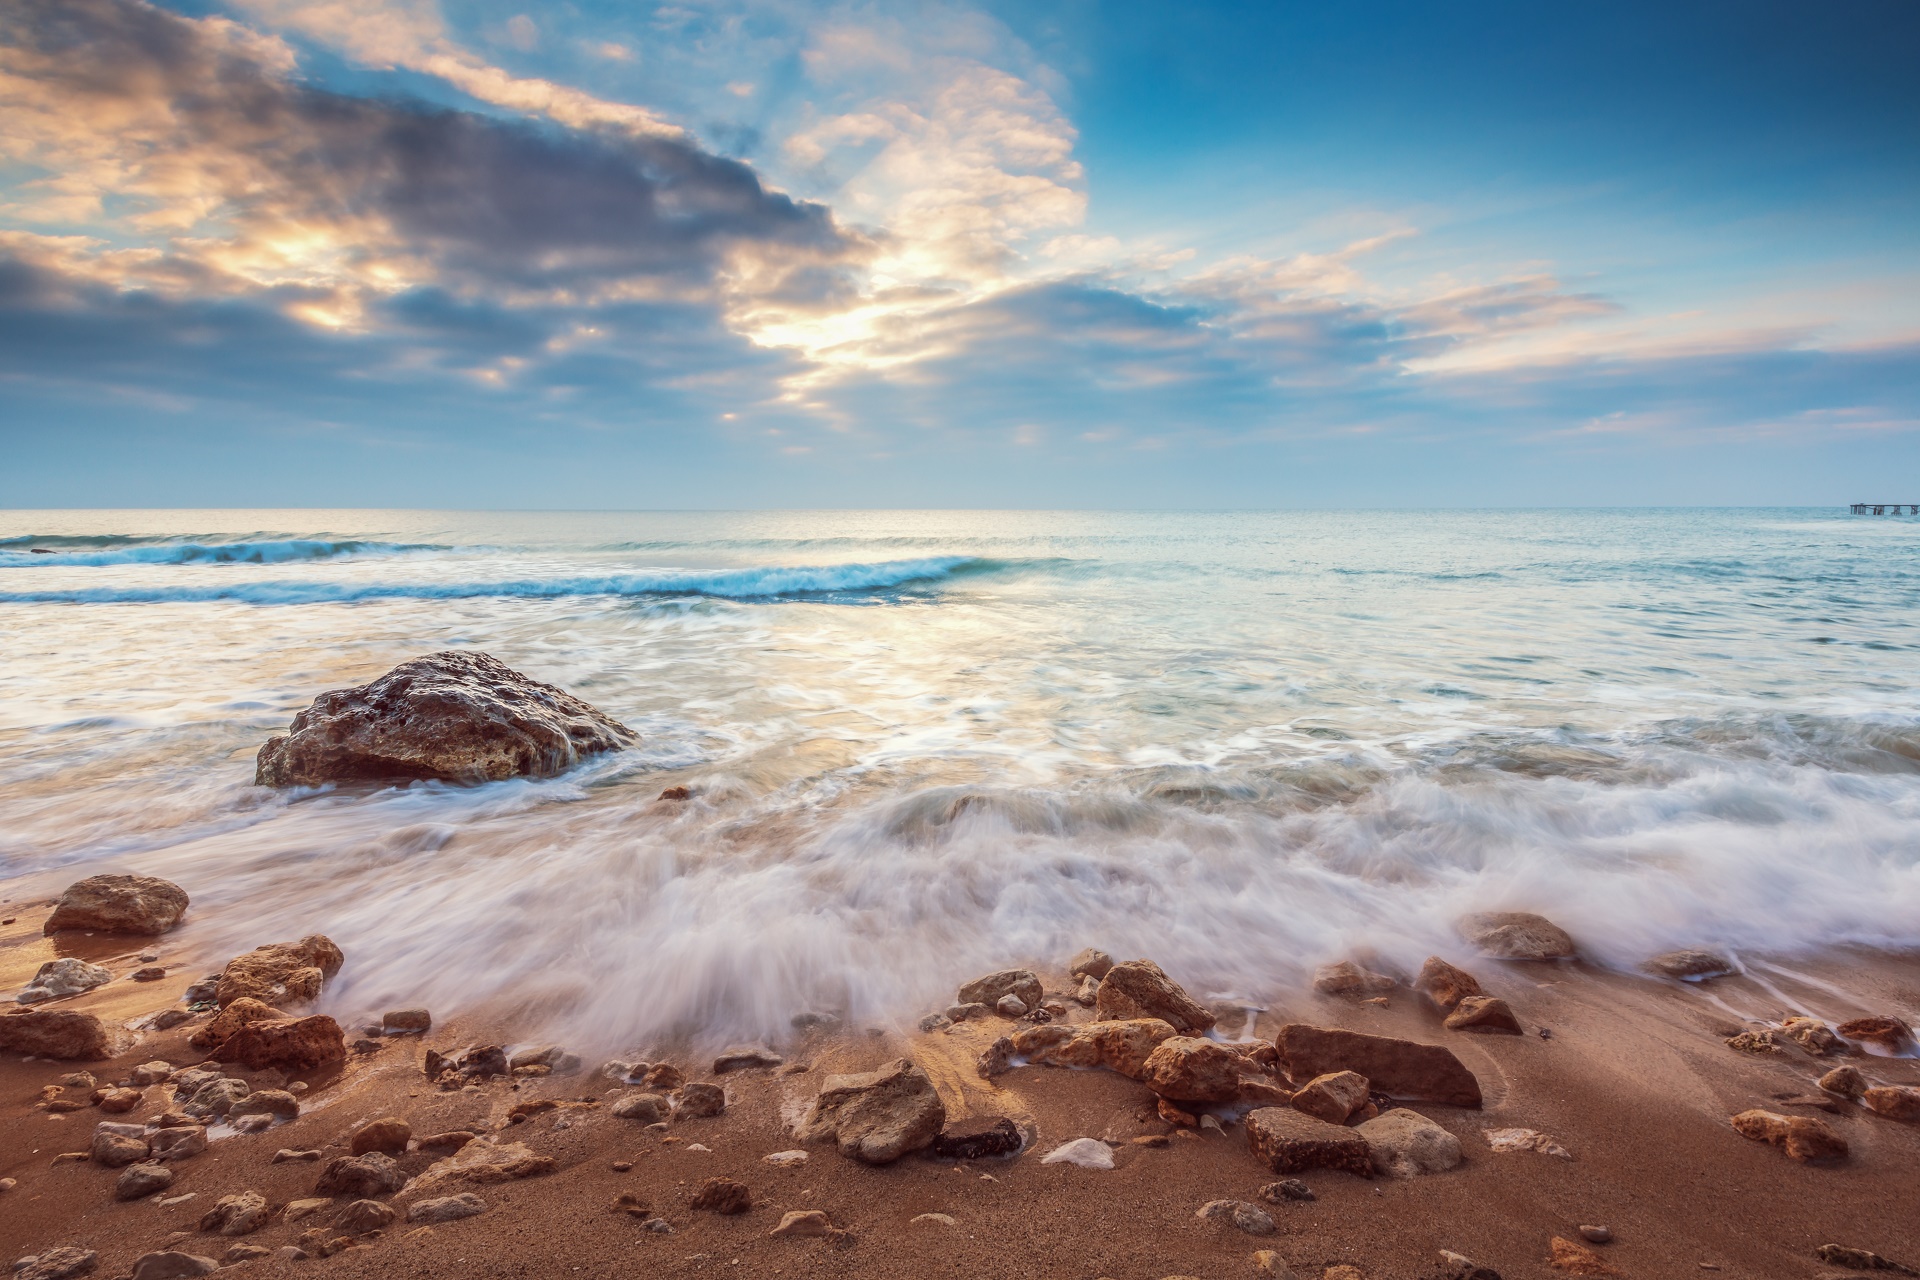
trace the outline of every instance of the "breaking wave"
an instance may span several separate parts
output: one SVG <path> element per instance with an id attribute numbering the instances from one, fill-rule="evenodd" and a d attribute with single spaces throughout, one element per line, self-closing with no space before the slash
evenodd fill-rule
<path id="1" fill-rule="evenodd" d="M 141 565 L 270 564 L 451 550 L 436 544 L 407 544 L 362 540 L 282 539 L 212 542 L 126 538 L 26 537 L 0 539 L 0 568 Z"/>

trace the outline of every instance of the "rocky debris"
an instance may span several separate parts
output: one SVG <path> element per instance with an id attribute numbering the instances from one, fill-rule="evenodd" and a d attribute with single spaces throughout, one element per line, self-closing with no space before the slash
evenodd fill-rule
<path id="1" fill-rule="evenodd" d="M 1438 1280 L 1501 1280 L 1499 1273 L 1492 1269 L 1476 1263 L 1466 1256 L 1450 1250 L 1439 1250 Z"/>
<path id="2" fill-rule="evenodd" d="M 1505 1001 L 1496 997 L 1479 996 L 1464 998 L 1443 1022 L 1449 1030 L 1488 1034 L 1524 1035 L 1519 1021 Z"/>
<path id="3" fill-rule="evenodd" d="M 653 1093 L 642 1093 L 623 1097 L 610 1108 L 610 1114 L 616 1118 L 636 1120 L 644 1124 L 651 1124 L 665 1121 L 670 1113 L 671 1103 L 666 1096 Z"/>
<path id="4" fill-rule="evenodd" d="M 1849 1040 L 1875 1045 L 1890 1054 L 1903 1054 L 1913 1050 L 1915 1042 L 1912 1030 L 1903 1020 L 1889 1016 L 1875 1016 L 1851 1020 L 1840 1024 L 1836 1029 L 1839 1035 Z"/>
<path id="5" fill-rule="evenodd" d="M 1614 1236 L 1610 1228 L 1602 1225 L 1580 1225 L 1577 1230 L 1582 1239 L 1589 1243 L 1598 1244 L 1606 1244 L 1613 1242 Z"/>
<path id="6" fill-rule="evenodd" d="M 984 1004 L 994 1008 L 1008 995 L 1018 998 L 1022 1006 L 1022 1012 L 1039 1006 L 1043 998 L 1043 989 L 1040 979 L 1029 969 L 1009 969 L 990 974 L 967 982 L 959 988 L 956 1002 L 962 1004 Z"/>
<path id="7" fill-rule="evenodd" d="M 1143 959 L 1114 964 L 1102 979 L 1095 1006 L 1096 1017 L 1104 1022 L 1154 1018 L 1167 1023 L 1182 1035 L 1201 1035 L 1213 1028 L 1217 1019 L 1213 1013 L 1195 1001 L 1151 961 Z"/>
<path id="8" fill-rule="evenodd" d="M 566 1051 L 561 1045 L 543 1044 L 515 1050 L 507 1059 L 509 1071 L 514 1074 L 523 1074 L 528 1068 L 543 1067 L 553 1074 L 570 1074 L 579 1070 L 583 1063 L 579 1057 Z"/>
<path id="9" fill-rule="evenodd" d="M 100 1123 L 92 1136 L 88 1156 L 94 1163 L 106 1168 L 120 1168 L 147 1160 L 152 1152 L 143 1126 L 134 1124 Z"/>
<path id="10" fill-rule="evenodd" d="M 407 1207 L 407 1220 L 413 1223 L 434 1224 L 447 1222 L 477 1215 L 488 1209 L 485 1201 L 475 1194 L 469 1192 L 448 1196 L 415 1201 Z"/>
<path id="11" fill-rule="evenodd" d="M 1753 1109 L 1734 1115 L 1731 1122 L 1735 1130 L 1744 1136 L 1757 1141 L 1763 1141 L 1780 1148 L 1792 1159 L 1805 1162 L 1822 1162 L 1843 1160 L 1848 1154 L 1848 1146 L 1844 1139 L 1825 1122 L 1813 1117 L 1795 1116 L 1791 1117 L 1758 1109 Z"/>
<path id="12" fill-rule="evenodd" d="M 994 1011 L 1003 1017 L 1017 1019 L 1025 1017 L 1031 1008 L 1017 995 L 1009 994 L 999 998 L 993 1005 Z"/>
<path id="13" fill-rule="evenodd" d="M 726 1106 L 725 1091 L 718 1085 L 702 1082 L 683 1084 L 672 1095 L 675 1116 L 689 1118 L 711 1118 L 722 1114 Z M 649 1073 L 649 1084 L 654 1073 Z"/>
<path id="14" fill-rule="evenodd" d="M 524 776 L 550 777 L 569 769 L 586 756 L 631 745 L 638 739 L 630 729 L 557 687 L 535 681 L 481 652 L 445 651 L 403 663 L 366 685 L 324 692 L 294 718 L 287 735 L 271 738 L 259 749 L 255 784 L 275 787 L 421 778 L 474 783 Z"/>
<path id="15" fill-rule="evenodd" d="M 398 1214 L 392 1207 L 377 1200 L 362 1199 L 352 1202 L 334 1223 L 334 1229 L 350 1235 L 363 1235 L 373 1231 L 384 1229 L 396 1220 Z"/>
<path id="16" fill-rule="evenodd" d="M 1699 982 L 1736 973 L 1739 969 L 1728 956 L 1716 951 L 1700 949 L 1681 949 L 1657 956 L 1646 962 L 1646 968 L 1652 972 L 1677 980 Z"/>
<path id="17" fill-rule="evenodd" d="M 289 1119 L 297 1117 L 300 1111 L 300 1103 L 294 1094 L 284 1090 L 255 1090 L 231 1106 L 229 1114 L 233 1116 L 262 1114 L 281 1119 Z"/>
<path id="18" fill-rule="evenodd" d="M 219 1269 L 220 1264 L 215 1259 L 179 1251 L 168 1250 L 148 1253 L 137 1258 L 133 1264 L 131 1280 L 178 1280 L 210 1274 Z"/>
<path id="19" fill-rule="evenodd" d="M 927 1149 L 929 1155 L 934 1158 L 971 1160 L 1015 1154 L 1022 1149 L 1023 1139 L 1019 1130 L 1010 1119 L 1002 1117 L 987 1129 L 963 1134 L 944 1132 L 938 1135 Z"/>
<path id="20" fill-rule="evenodd" d="M 111 1088 L 96 1091 L 95 1104 L 104 1112 L 112 1114 L 122 1114 L 132 1110 L 139 1105 L 144 1095 L 140 1090 L 132 1088 Z"/>
<path id="21" fill-rule="evenodd" d="M 1348 1069 L 1367 1078 L 1372 1088 L 1395 1098 L 1477 1108 L 1483 1103 L 1478 1081 L 1450 1050 L 1434 1045 L 1305 1024 L 1283 1025 L 1274 1042 L 1289 1076 L 1298 1081 Z"/>
<path id="22" fill-rule="evenodd" d="M 174 1072 L 171 1064 L 163 1060 L 155 1060 L 135 1066 L 129 1074 L 130 1083 L 135 1086 L 142 1087 L 166 1082 Z"/>
<path id="23" fill-rule="evenodd" d="M 1259 1193 L 1261 1198 L 1269 1203 L 1302 1202 L 1310 1202 L 1316 1199 L 1312 1190 L 1301 1180 L 1288 1178 L 1263 1185 Z"/>
<path id="24" fill-rule="evenodd" d="M 0 1049 L 57 1060 L 92 1060 L 110 1057 L 107 1030 L 101 1019 L 92 1014 L 63 1010 L 21 1010 L 0 1015 Z"/>
<path id="25" fill-rule="evenodd" d="M 248 1234 L 267 1224 L 269 1213 L 267 1201 L 257 1192 L 248 1191 L 222 1197 L 198 1220 L 201 1231 L 216 1231 L 225 1236 L 236 1236 Z"/>
<path id="26" fill-rule="evenodd" d="M 250 1022 L 240 1028 L 215 1051 L 221 1061 L 238 1063 L 251 1070 L 280 1069 L 286 1071 L 305 1071 L 347 1057 L 344 1036 L 337 1022 L 326 1014 L 300 1018 Z"/>
<path id="27" fill-rule="evenodd" d="M 1394 989 L 1398 985 L 1392 977 L 1368 970 L 1350 959 L 1317 968 L 1312 981 L 1313 990 L 1322 994 L 1351 997 L 1361 997 L 1381 995 Z"/>
<path id="28" fill-rule="evenodd" d="M 1290 1104 L 1296 1109 L 1330 1124 L 1344 1125 L 1350 1117 L 1368 1105 L 1370 1088 L 1367 1078 L 1351 1071 L 1340 1071 L 1317 1076 L 1294 1094 Z"/>
<path id="29" fill-rule="evenodd" d="M 833 1230 L 830 1218 L 823 1210 L 794 1210 L 784 1214 L 779 1224 L 767 1234 L 774 1238 L 801 1237 L 817 1237 L 829 1235 Z"/>
<path id="30" fill-rule="evenodd" d="M 713 1074 L 718 1075 L 741 1070 L 778 1067 L 784 1063 L 785 1058 L 763 1045 L 741 1045 L 728 1048 L 715 1059 L 712 1069 Z"/>
<path id="31" fill-rule="evenodd" d="M 1846 1098 L 1859 1099 L 1870 1086 L 1865 1076 L 1855 1067 L 1843 1065 L 1829 1071 L 1818 1080 L 1818 1087 L 1824 1091 Z"/>
<path id="32" fill-rule="evenodd" d="M 175 1176 L 172 1170 L 161 1164 L 149 1162 L 141 1162 L 130 1165 L 123 1169 L 115 1183 L 115 1199 L 122 1201 L 135 1200 L 171 1188 Z"/>
<path id="33" fill-rule="evenodd" d="M 1093 1138 L 1083 1137 L 1060 1144 L 1041 1158 L 1042 1165 L 1069 1164 L 1084 1168 L 1100 1170 L 1112 1170 L 1115 1166 L 1112 1148 L 1109 1144 Z"/>
<path id="34" fill-rule="evenodd" d="M 1276 1225 L 1271 1215 L 1257 1206 L 1243 1201 L 1221 1199 L 1208 1202 L 1196 1210 L 1196 1217 L 1203 1220 L 1225 1222 L 1245 1233 L 1255 1235 L 1269 1235 L 1275 1233 Z"/>
<path id="35" fill-rule="evenodd" d="M 903 1057 L 871 1073 L 830 1075 L 795 1131 L 801 1142 L 834 1141 L 841 1153 L 871 1164 L 886 1164 L 931 1144 L 944 1126 L 945 1109 L 925 1072 Z"/>
<path id="36" fill-rule="evenodd" d="M 410 1185 L 415 1192 L 423 1192 L 448 1182 L 465 1181 L 481 1184 L 493 1184 L 554 1172 L 558 1167 L 556 1159 L 535 1153 L 523 1143 L 495 1143 L 476 1140 L 465 1145 L 453 1155 L 435 1162 Z M 369 1155 L 361 1159 L 393 1162 L 385 1156 Z"/>
<path id="37" fill-rule="evenodd" d="M 1866 1089 L 1860 1099 L 1866 1107 L 1878 1114 L 1899 1121 L 1920 1124 L 1920 1088 L 1908 1086 L 1880 1086 Z"/>
<path id="38" fill-rule="evenodd" d="M 360 1155 L 335 1157 L 327 1162 L 315 1184 L 314 1193 L 319 1196 L 349 1196 L 359 1199 L 394 1194 L 407 1184 L 407 1176 L 390 1156 L 375 1151 Z"/>
<path id="39" fill-rule="evenodd" d="M 97 1256 L 94 1251 L 77 1246 L 68 1245 L 51 1248 L 37 1255 L 15 1261 L 13 1280 L 67 1280 L 92 1273 L 97 1265 Z"/>
<path id="40" fill-rule="evenodd" d="M 1452 1170 L 1463 1162 L 1458 1138 L 1426 1117 L 1405 1108 L 1394 1108 L 1356 1126 L 1354 1131 L 1365 1138 L 1377 1173 L 1404 1178 Z"/>
<path id="41" fill-rule="evenodd" d="M 150 1140 L 153 1158 L 162 1161 L 175 1161 L 187 1159 L 202 1153 L 208 1148 L 205 1126 L 188 1124 L 162 1128 L 155 1131 Z"/>
<path id="42" fill-rule="evenodd" d="M 1090 978 L 1096 982 L 1102 981 L 1114 965 L 1114 960 L 1108 953 L 1094 948 L 1086 948 L 1075 954 L 1069 963 L 1068 970 L 1069 975 L 1076 978 Z"/>
<path id="43" fill-rule="evenodd" d="M 112 976 L 110 969 L 70 957 L 46 961 L 40 966 L 32 980 L 15 997 L 17 1004 L 31 1004 L 78 995 L 108 982 Z"/>
<path id="44" fill-rule="evenodd" d="M 1791 1017 L 1781 1023 L 1780 1032 L 1812 1056 L 1825 1056 L 1846 1051 L 1846 1044 L 1823 1021 L 1809 1017 Z"/>
<path id="45" fill-rule="evenodd" d="M 381 1025 L 384 1032 L 392 1034 L 423 1033 L 431 1029 L 432 1019 L 429 1010 L 422 1008 L 410 1008 L 385 1012 Z"/>
<path id="46" fill-rule="evenodd" d="M 1427 995 L 1441 1010 L 1450 1012 L 1464 999 L 1486 994 L 1477 980 L 1469 973 L 1435 956 L 1430 956 L 1426 960 L 1414 984 L 1415 989 Z"/>
<path id="47" fill-rule="evenodd" d="M 1619 1273 L 1590 1249 L 1581 1244 L 1556 1236 L 1550 1242 L 1549 1265 L 1555 1269 L 1581 1275 L 1613 1275 Z"/>
<path id="48" fill-rule="evenodd" d="M 1563 1159 L 1572 1160 L 1572 1154 L 1563 1146 L 1547 1134 L 1529 1128 L 1495 1128 L 1483 1130 L 1483 1135 L 1493 1152 L 1505 1154 L 1526 1151 L 1533 1151 Z"/>
<path id="49" fill-rule="evenodd" d="M 1259 1163 L 1278 1174 L 1293 1174 L 1320 1168 L 1341 1170 L 1371 1179 L 1374 1170 L 1367 1139 L 1355 1130 L 1329 1123 L 1288 1107 L 1260 1108 L 1248 1114 L 1245 1121 L 1250 1152 Z"/>
<path id="50" fill-rule="evenodd" d="M 700 1182 L 688 1202 L 691 1209 L 709 1211 L 724 1215 L 744 1213 L 752 1207 L 751 1192 L 747 1186 L 733 1179 L 722 1177 L 709 1177 Z"/>
<path id="51" fill-rule="evenodd" d="M 1457 923 L 1462 936 L 1488 956 L 1501 959 L 1546 961 L 1571 958 L 1577 953 L 1573 940 L 1563 929 L 1538 914 L 1519 912 L 1470 913 Z"/>
<path id="52" fill-rule="evenodd" d="M 47 935 L 66 930 L 157 936 L 174 927 L 189 905 L 189 897 L 179 886 L 158 878 L 123 874 L 106 874 L 85 878 L 70 885 L 61 895 L 42 929 Z"/>
<path id="53" fill-rule="evenodd" d="M 1171 1025 L 1158 1019 L 1133 1019 L 1121 1021 L 1097 1021 L 1076 1026 L 1050 1025 L 1020 1030 L 1012 1038 L 1012 1053 L 1043 1065 L 1080 1068 L 1102 1067 L 1136 1080 L 1144 1078 L 1147 1062 L 1159 1045 L 1177 1034 Z"/>
<path id="54" fill-rule="evenodd" d="M 1906 1275 L 1920 1275 L 1912 1268 L 1867 1250 L 1834 1244 L 1825 1244 L 1814 1250 L 1814 1256 L 1821 1262 L 1857 1271 L 1869 1271 L 1884 1270 Z"/>
<path id="55" fill-rule="evenodd" d="M 350 1137 L 349 1148 L 352 1155 L 358 1156 L 373 1152 L 404 1154 L 412 1137 L 411 1125 L 404 1119 L 390 1116 L 369 1121 L 356 1129 Z"/>
<path id="56" fill-rule="evenodd" d="M 318 997 L 325 982 L 338 972 L 345 959 L 342 952 L 327 936 L 314 934 L 293 943 L 266 944 L 230 960 L 217 981 L 213 999 L 223 1008 L 242 998 L 251 998 L 275 1007 L 291 1002 L 310 1001 Z"/>

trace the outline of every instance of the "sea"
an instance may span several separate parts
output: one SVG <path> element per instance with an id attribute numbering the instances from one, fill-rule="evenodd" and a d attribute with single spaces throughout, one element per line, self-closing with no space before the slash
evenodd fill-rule
<path id="1" fill-rule="evenodd" d="M 322 1007 L 347 1019 L 399 1006 L 510 1016 L 533 1035 L 600 1047 L 780 1037 L 797 1014 L 829 1011 L 866 1026 L 908 1026 L 983 971 L 1060 963 L 1082 946 L 1157 961 L 1198 996 L 1258 1007 L 1304 985 L 1316 965 L 1358 954 L 1389 969 L 1463 951 L 1453 922 L 1469 910 L 1538 910 L 1572 931 L 1589 962 L 1629 970 L 1675 946 L 1720 946 L 1750 966 L 1782 965 L 1841 946 L 1920 946 L 1920 520 L 1850 516 L 1843 508 L 1151 513 L 924 511 L 506 513 L 384 510 L 8 511 L 0 519 L 0 895 L 21 904 L 85 875 L 124 870 L 173 879 L 192 895 L 187 923 L 161 943 L 168 963 L 197 972 L 258 944 L 325 932 L 348 956 Z M 254 785 L 254 753 L 320 691 L 365 682 L 406 659 L 446 649 L 478 650 L 593 703 L 637 731 L 639 744 L 547 780 L 277 791 Z"/>

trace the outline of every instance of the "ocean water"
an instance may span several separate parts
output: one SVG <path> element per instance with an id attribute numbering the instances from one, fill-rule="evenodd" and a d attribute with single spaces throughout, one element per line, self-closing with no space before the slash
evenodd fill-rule
<path id="1" fill-rule="evenodd" d="M 0 512 L 0 898 L 50 892 L 82 874 L 129 869 L 181 882 L 196 905 L 165 949 L 184 968 L 317 930 L 349 956 L 324 1005 L 345 1017 L 402 1004 L 511 1013 L 526 1030 L 597 1048 L 779 1035 L 796 1012 L 836 1009 L 869 1024 L 915 1019 L 976 973 L 1098 947 L 1157 960 L 1198 994 L 1261 1003 L 1356 949 L 1404 966 L 1461 949 L 1450 922 L 1469 909 L 1538 909 L 1564 924 L 1596 961 L 1626 968 L 1680 944 L 1786 959 L 1837 944 L 1920 946 L 1920 522 L 1818 509 L 1177 514 L 922 512 L 508 514 L 383 511 Z M 409 656 L 474 647 L 591 701 L 640 732 L 640 745 L 551 780 L 278 793 L 252 786 L 254 752 L 319 691 L 365 681 Z"/>

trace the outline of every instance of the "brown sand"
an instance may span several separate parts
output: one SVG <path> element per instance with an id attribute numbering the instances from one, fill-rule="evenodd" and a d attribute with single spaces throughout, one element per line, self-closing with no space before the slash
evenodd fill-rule
<path id="1" fill-rule="evenodd" d="M 1751 1106 L 1783 1107 L 1778 1096 L 1806 1094 L 1836 1059 L 1741 1055 L 1721 1042 L 1748 1018 L 1782 1018 L 1797 1000 L 1831 1018 L 1920 1009 L 1920 955 L 1838 955 L 1796 968 L 1851 995 L 1783 978 L 1726 978 L 1700 988 L 1571 966 L 1472 963 L 1489 992 L 1509 999 L 1529 1031 L 1524 1038 L 1449 1033 L 1423 998 L 1397 990 L 1385 1008 L 1288 992 L 1257 1023 L 1264 1036 L 1285 1021 L 1309 1021 L 1447 1044 L 1483 1081 L 1485 1111 L 1416 1106 L 1460 1137 L 1468 1161 L 1453 1172 L 1402 1181 L 1309 1173 L 1317 1201 L 1268 1206 L 1280 1231 L 1260 1239 L 1194 1216 L 1201 1203 L 1221 1197 L 1253 1200 L 1271 1176 L 1247 1156 L 1243 1129 L 1175 1133 L 1168 1147 L 1120 1146 L 1113 1172 L 1039 1163 L 1042 1154 L 1070 1138 L 1170 1130 L 1140 1118 L 1153 1098 L 1117 1074 L 1023 1067 L 989 1085 L 972 1072 L 971 1056 L 1009 1025 L 997 1019 L 929 1036 L 847 1032 L 779 1046 L 808 1073 L 732 1073 L 723 1117 L 675 1122 L 670 1142 L 609 1114 L 604 1101 L 622 1091 L 592 1072 L 443 1094 L 418 1071 L 423 1045 L 449 1049 L 513 1029 L 476 1023 L 391 1039 L 332 1074 L 311 1075 L 301 1117 L 261 1135 L 228 1137 L 177 1168 L 174 1207 L 112 1201 L 113 1171 L 53 1157 L 85 1148 L 96 1119 L 142 1119 L 162 1109 L 165 1087 L 125 1118 L 85 1110 L 59 1118 L 35 1107 L 40 1087 L 81 1066 L 110 1081 L 146 1059 L 195 1064 L 185 1026 L 146 1038 L 109 1064 L 0 1061 L 0 1174 L 20 1184 L 0 1197 L 0 1263 L 64 1242 L 98 1249 L 101 1276 L 125 1276 L 140 1253 L 171 1247 L 218 1257 L 235 1241 L 196 1231 L 197 1218 L 221 1195 L 256 1189 L 276 1206 L 312 1193 L 318 1165 L 268 1162 L 284 1146 L 340 1154 L 357 1124 L 389 1113 L 409 1118 L 415 1133 L 502 1127 L 509 1106 L 529 1098 L 602 1099 L 601 1105 L 560 1108 L 501 1132 L 559 1161 L 555 1174 L 471 1188 L 491 1206 L 484 1215 L 418 1232 L 403 1222 L 332 1258 L 251 1261 L 246 1273 L 336 1277 L 597 1277 L 706 1276 L 1218 1278 L 1254 1276 L 1253 1251 L 1271 1248 L 1304 1280 L 1344 1262 L 1377 1279 L 1432 1275 L 1440 1249 L 1456 1250 L 1508 1277 L 1548 1276 L 1549 1241 L 1589 1223 L 1611 1226 L 1617 1241 L 1595 1250 L 1626 1277 L 1811 1276 L 1833 1273 L 1812 1251 L 1833 1241 L 1920 1266 L 1920 1129 L 1847 1107 L 1827 1118 L 1853 1147 L 1839 1167 L 1806 1167 L 1732 1132 L 1727 1117 Z M 1038 1131 L 1025 1155 L 967 1163 L 910 1156 L 889 1168 L 866 1168 L 818 1146 L 800 1168 L 771 1168 L 761 1158 L 796 1145 L 784 1128 L 830 1070 L 864 1069 L 905 1052 L 930 1070 L 954 1119 L 1009 1114 Z M 59 1005 L 121 1019 L 168 1005 L 198 970 L 153 984 L 115 983 Z M 47 905 L 13 903 L 19 922 L 0 930 L 0 984 L 17 985 L 54 947 L 37 933 Z M 694 1184 L 719 1174 L 749 1185 L 755 1208 L 726 1219 L 685 1207 Z M 1483 1129 L 1533 1127 L 1557 1138 L 1576 1158 L 1490 1151 Z M 767 1232 L 791 1209 L 824 1209 L 851 1240 L 768 1239 Z M 138 940 L 63 939 L 58 949 L 130 969 Z M 676 1229 L 655 1235 L 609 1206 L 622 1192 L 645 1197 Z M 1920 1084 L 1920 1060 L 1850 1059 L 1882 1083 Z M 244 1236 L 245 1243 L 281 1247 L 338 1210 Z M 928 1211 L 952 1215 L 955 1227 L 909 1222 Z M 258 1088 L 282 1083 L 278 1072 L 250 1076 Z M 402 1163 L 417 1174 L 431 1159 L 413 1154 Z M 708 1077 L 683 1053 L 688 1079 Z"/>

